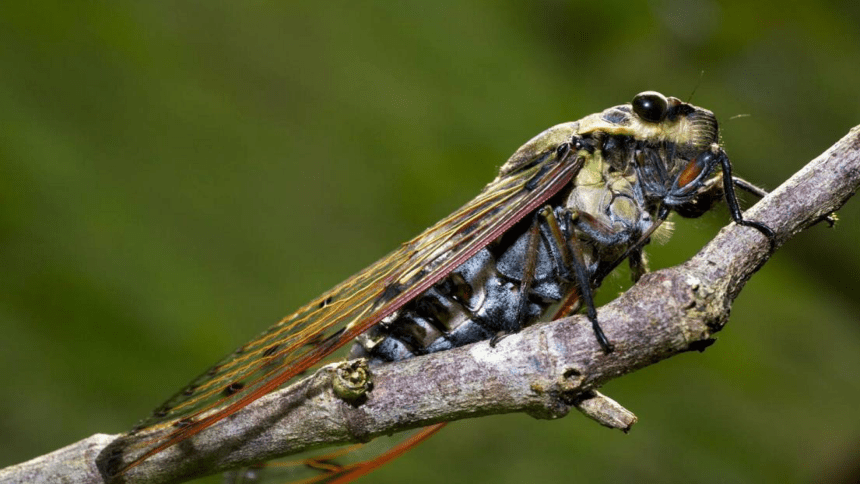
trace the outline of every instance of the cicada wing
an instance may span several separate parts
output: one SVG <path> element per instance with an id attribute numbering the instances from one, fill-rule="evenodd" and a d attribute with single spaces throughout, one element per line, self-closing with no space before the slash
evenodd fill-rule
<path id="1" fill-rule="evenodd" d="M 505 171 L 485 188 L 476 198 L 388 255 L 280 321 L 256 338 L 227 356 L 159 407 L 131 433 L 115 444 L 106 471 L 111 474 L 121 473 L 157 453 L 196 434 L 291 380 L 430 287 L 568 184 L 583 165 L 584 159 L 550 145 L 517 169 Z M 139 438 L 134 434 L 143 430 L 145 435 Z"/>
<path id="2" fill-rule="evenodd" d="M 571 290 L 557 306 L 551 319 L 552 321 L 575 314 L 580 309 L 582 302 L 580 294 L 578 290 Z"/>
<path id="3" fill-rule="evenodd" d="M 292 456 L 288 459 L 276 460 L 229 472 L 224 474 L 224 482 L 231 484 L 343 484 L 351 482 L 369 473 L 414 448 L 443 428 L 447 423 L 440 423 L 393 437 L 389 437 L 377 439 L 367 444 L 356 444 L 305 456 Z"/>

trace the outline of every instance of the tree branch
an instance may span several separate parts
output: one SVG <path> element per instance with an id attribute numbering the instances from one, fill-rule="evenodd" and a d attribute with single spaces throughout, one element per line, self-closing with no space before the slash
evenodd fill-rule
<path id="1" fill-rule="evenodd" d="M 372 368 L 372 389 L 360 404 L 348 404 L 332 390 L 332 382 L 342 379 L 331 366 L 300 382 L 266 396 L 209 429 L 150 458 L 115 482 L 140 483 L 176 482 L 326 445 L 366 441 L 378 436 L 434 423 L 494 414 L 524 412 L 538 418 L 561 418 L 573 407 L 609 427 L 627 430 L 637 417 L 595 390 L 610 380 L 683 352 L 704 349 L 727 321 L 730 305 L 748 279 L 769 258 L 767 240 L 756 230 L 731 224 L 689 261 L 682 265 L 645 275 L 635 286 L 599 311 L 601 324 L 617 350 L 607 355 L 599 349 L 588 321 L 581 315 L 531 327 L 502 339 L 494 348 L 485 342 Z M 774 230 L 779 245 L 842 206 L 860 186 L 860 125 L 744 214 L 745 218 L 765 223 Z M 96 465 L 96 456 L 118 437 L 99 434 L 57 451 L 0 471 L 0 481 L 104 483 Z"/>

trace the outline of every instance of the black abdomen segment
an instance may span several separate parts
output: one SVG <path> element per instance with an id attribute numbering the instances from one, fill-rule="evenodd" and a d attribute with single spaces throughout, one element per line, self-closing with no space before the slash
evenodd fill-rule
<path id="1" fill-rule="evenodd" d="M 542 237 L 539 244 L 535 272 L 523 314 L 518 314 L 520 291 L 528 245 L 528 223 L 520 223 L 498 240 L 478 252 L 434 286 L 358 337 L 350 353 L 349 358 L 365 357 L 376 363 L 396 361 L 423 354 L 450 349 L 490 338 L 498 334 L 515 332 L 537 320 L 550 305 L 561 300 L 572 287 L 572 283 L 562 280 L 552 254 L 551 242 Z"/>

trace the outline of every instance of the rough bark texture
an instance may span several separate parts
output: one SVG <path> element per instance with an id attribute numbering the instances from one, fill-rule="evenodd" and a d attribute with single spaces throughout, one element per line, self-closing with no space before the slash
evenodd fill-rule
<path id="1" fill-rule="evenodd" d="M 611 399 L 595 391 L 605 382 L 682 352 L 704 349 L 727 321 L 731 304 L 747 280 L 768 258 L 768 241 L 757 230 L 731 224 L 687 263 L 644 276 L 638 284 L 599 311 L 601 324 L 617 350 L 609 355 L 600 351 L 587 320 L 582 315 L 531 327 L 501 340 L 494 348 L 484 342 L 372 369 L 373 388 L 360 404 L 348 404 L 332 390 L 332 380 L 339 377 L 328 367 L 306 380 L 262 398 L 206 431 L 149 459 L 122 476 L 118 482 L 137 483 L 177 482 L 325 445 L 369 440 L 377 436 L 433 423 L 493 414 L 523 412 L 539 418 L 558 418 L 574 408 L 609 427 L 627 430 L 637 418 Z M 743 215 L 748 219 L 763 222 L 775 231 L 778 245 L 842 206 L 860 186 L 860 125 Z M 99 434 L 46 455 L 0 471 L 0 482 L 56 482 L 105 483 L 95 464 L 98 454 L 117 437 Z"/>

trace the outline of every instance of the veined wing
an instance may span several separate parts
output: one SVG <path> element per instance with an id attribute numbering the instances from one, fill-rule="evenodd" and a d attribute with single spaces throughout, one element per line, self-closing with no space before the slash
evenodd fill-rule
<path id="1" fill-rule="evenodd" d="M 570 150 L 568 134 L 563 142 L 554 142 L 563 130 L 551 128 L 543 139 L 540 135 L 524 147 L 503 167 L 500 175 L 473 200 L 393 252 L 280 321 L 265 332 L 218 363 L 154 411 L 152 416 L 135 429 L 163 430 L 157 438 L 140 440 L 128 437 L 128 443 L 108 467 L 109 473 L 121 473 L 157 453 L 198 433 L 225 418 L 305 371 L 430 287 L 569 183 L 582 166 L 584 158 Z"/>
<path id="2" fill-rule="evenodd" d="M 412 432 L 397 443 L 374 441 L 367 444 L 354 444 L 306 457 L 292 458 L 283 461 L 277 460 L 242 469 L 231 471 L 225 474 L 225 482 L 233 484 L 346 484 L 373 471 L 409 451 L 446 426 L 447 422 L 442 422 Z"/>

